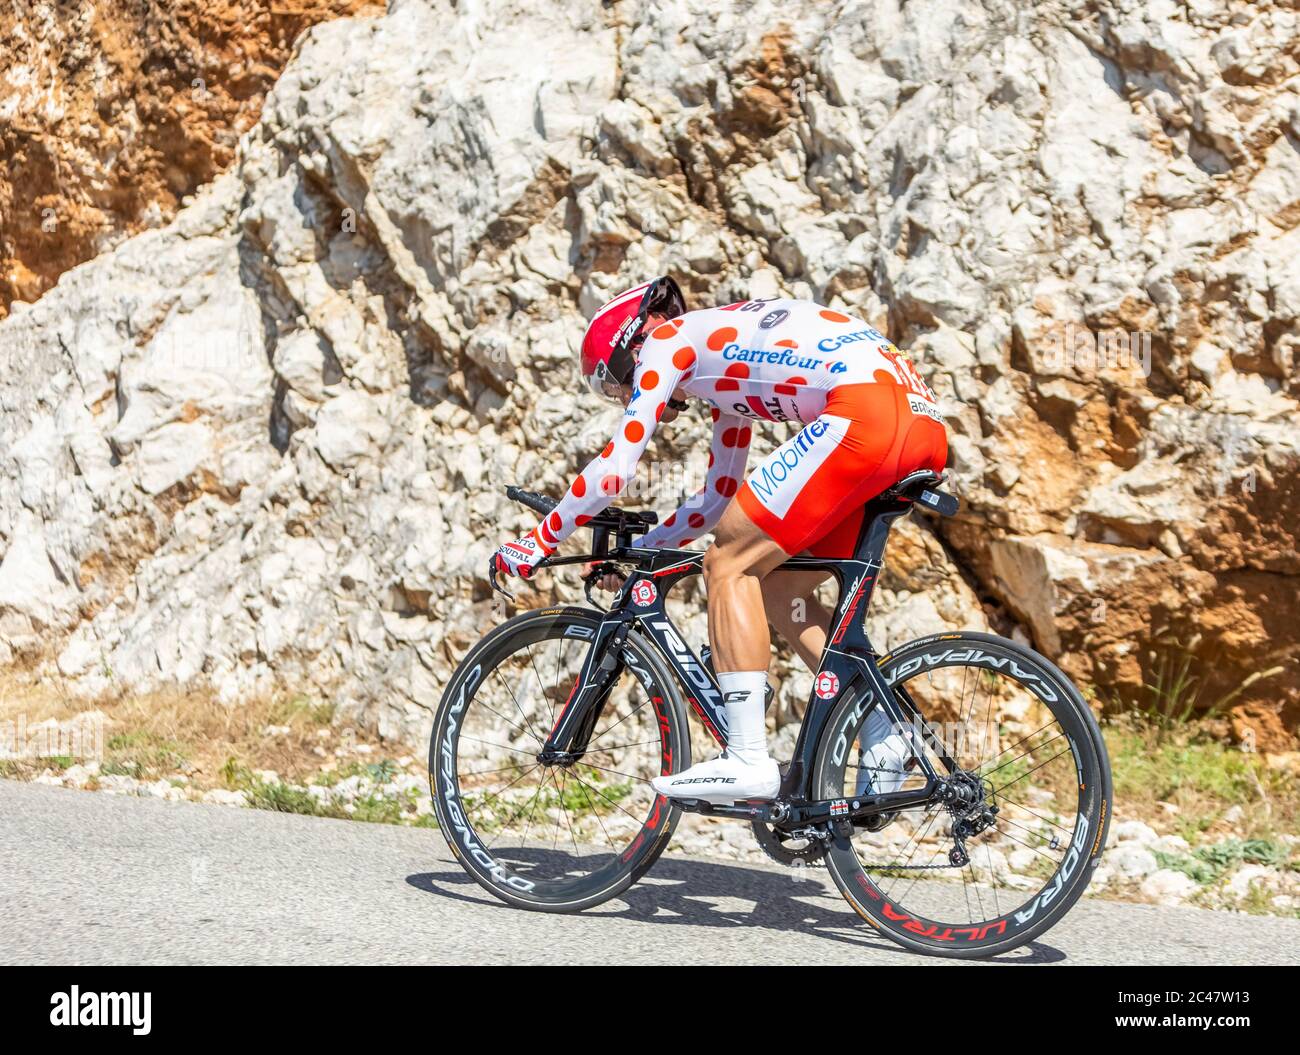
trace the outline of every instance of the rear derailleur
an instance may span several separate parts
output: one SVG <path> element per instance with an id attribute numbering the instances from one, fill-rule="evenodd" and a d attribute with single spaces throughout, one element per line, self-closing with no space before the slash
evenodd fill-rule
<path id="1" fill-rule="evenodd" d="M 954 844 L 947 857 L 952 866 L 960 868 L 970 863 L 970 857 L 965 845 L 967 840 L 995 825 L 999 808 L 988 800 L 989 787 L 974 773 L 960 771 L 950 776 L 943 794 L 944 803 L 952 817 L 952 836 Z"/>

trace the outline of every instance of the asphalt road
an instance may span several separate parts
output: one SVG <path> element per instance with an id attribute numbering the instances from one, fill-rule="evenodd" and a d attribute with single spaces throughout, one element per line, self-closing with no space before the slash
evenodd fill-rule
<path id="1" fill-rule="evenodd" d="M 439 832 L 83 792 L 0 780 L 0 964 L 226 963 L 502 963 L 933 964 L 940 961 L 901 950 L 859 921 L 819 869 L 795 883 L 789 871 L 668 854 L 625 897 L 575 917 L 506 908 L 486 894 L 454 862 Z M 1300 944 L 1300 921 L 1085 900 L 1040 941 L 1002 958 L 1002 963 L 1087 964 L 1293 964 Z"/>

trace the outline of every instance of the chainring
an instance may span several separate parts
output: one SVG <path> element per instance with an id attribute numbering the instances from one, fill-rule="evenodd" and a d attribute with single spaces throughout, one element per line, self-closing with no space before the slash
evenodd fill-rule
<path id="1" fill-rule="evenodd" d="M 759 821 L 753 821 L 750 826 L 760 847 L 771 859 L 785 866 L 808 865 L 818 863 L 824 858 L 826 851 L 826 841 L 811 839 L 806 840 L 793 838 L 770 825 Z"/>

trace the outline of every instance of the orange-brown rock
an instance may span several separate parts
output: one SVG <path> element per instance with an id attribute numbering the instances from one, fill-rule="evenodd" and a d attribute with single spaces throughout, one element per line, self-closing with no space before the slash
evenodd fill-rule
<path id="1" fill-rule="evenodd" d="M 181 201 L 231 163 L 238 138 L 256 122 L 264 95 L 281 71 L 302 31 L 317 22 L 384 6 L 384 0 L 110 0 L 93 4 L 78 0 L 18 0 L 0 9 L 0 56 L 4 56 L 5 76 L 0 81 L 0 318 L 13 300 L 35 300 L 65 271 L 133 233 L 170 221 Z"/>

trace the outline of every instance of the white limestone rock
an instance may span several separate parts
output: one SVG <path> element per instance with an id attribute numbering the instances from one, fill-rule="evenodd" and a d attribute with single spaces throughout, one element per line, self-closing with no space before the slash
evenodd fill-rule
<path id="1" fill-rule="evenodd" d="M 1269 574 L 1285 594 L 1299 573 L 1287 497 L 1296 487 L 1300 332 L 1295 97 L 1286 86 L 1293 20 L 1234 0 L 1184 5 L 1081 0 L 1012 6 L 990 0 L 710 3 L 674 0 L 639 11 L 543 3 L 394 0 L 384 16 L 323 23 L 305 35 L 229 168 L 175 217 L 67 273 L 44 297 L 0 322 L 0 661 L 43 656 L 84 692 L 206 679 L 228 701 L 289 678 L 329 689 L 344 716 L 415 742 L 457 658 L 498 618 L 479 581 L 491 550 L 533 524 L 502 492 L 512 482 L 557 494 L 608 438 L 619 416 L 574 388 L 572 361 L 586 315 L 609 293 L 670 270 L 700 305 L 775 294 L 818 297 L 852 309 L 912 351 L 950 421 L 950 457 L 963 514 L 937 527 L 904 523 L 894 537 L 869 626 L 881 649 L 925 632 L 1019 622 L 1028 641 L 1113 696 L 1150 682 L 1133 639 L 1191 595 L 1224 626 L 1262 628 L 1205 642 L 1226 678 L 1241 679 L 1262 651 L 1295 645 L 1295 623 L 1271 624 L 1250 575 Z M 708 420 L 691 412 L 654 440 L 660 464 L 700 467 Z M 1287 673 L 1254 699 L 1280 730 L 1294 725 L 1300 685 Z M 1096 354 L 1094 335 L 1110 329 L 1154 338 L 1137 362 L 1112 364 Z M 668 510 L 688 474 L 643 474 L 652 485 L 627 501 Z M 579 597 L 573 578 L 542 579 L 546 601 Z M 795 692 L 805 674 L 783 657 L 777 667 Z M 763 425 L 754 448 L 766 451 L 786 433 Z M 1089 355 L 1060 342 L 1068 326 L 1087 338 Z"/>

